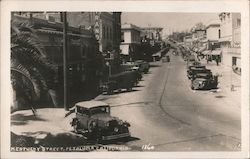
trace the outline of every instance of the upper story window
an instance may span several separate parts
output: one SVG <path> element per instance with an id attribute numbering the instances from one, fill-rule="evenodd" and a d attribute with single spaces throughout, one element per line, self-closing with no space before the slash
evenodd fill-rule
<path id="1" fill-rule="evenodd" d="M 103 39 L 107 38 L 106 37 L 106 29 L 104 25 L 102 30 L 103 32 Z"/>
<path id="2" fill-rule="evenodd" d="M 106 33 L 107 31 L 107 39 L 110 39 L 110 36 L 109 27 L 105 28 L 107 29 Z"/>
<path id="3" fill-rule="evenodd" d="M 121 32 L 121 42 L 124 42 L 124 32 Z"/>
<path id="4" fill-rule="evenodd" d="M 86 55 L 86 51 L 85 48 L 86 50 L 85 46 L 81 46 L 81 57 L 85 57 Z"/>

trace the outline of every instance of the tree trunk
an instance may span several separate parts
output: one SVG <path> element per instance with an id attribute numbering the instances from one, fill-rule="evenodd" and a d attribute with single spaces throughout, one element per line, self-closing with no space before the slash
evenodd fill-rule
<path id="1" fill-rule="evenodd" d="M 53 103 L 54 107 L 58 107 L 59 103 L 58 105 L 58 96 L 56 91 L 52 89 L 50 89 L 48 90 L 49 96 L 50 96 Z"/>

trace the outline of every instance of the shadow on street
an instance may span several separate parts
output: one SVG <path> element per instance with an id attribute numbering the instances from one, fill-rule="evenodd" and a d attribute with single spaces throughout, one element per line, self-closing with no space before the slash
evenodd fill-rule
<path id="1" fill-rule="evenodd" d="M 11 125 L 24 125 L 28 123 L 30 121 L 46 121 L 46 120 L 36 116 L 32 115 L 16 114 L 15 114 L 11 116 Z"/>

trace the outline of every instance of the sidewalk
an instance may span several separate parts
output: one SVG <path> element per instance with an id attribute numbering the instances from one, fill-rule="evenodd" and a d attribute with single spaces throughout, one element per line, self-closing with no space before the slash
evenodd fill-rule
<path id="1" fill-rule="evenodd" d="M 218 74 L 219 76 L 218 81 L 219 79 L 219 82 L 218 87 L 220 92 L 225 93 L 226 96 L 230 97 L 232 101 L 234 101 L 240 108 L 241 98 L 241 76 L 233 72 L 232 68 L 230 67 L 228 67 L 220 63 L 219 66 L 217 66 L 215 61 L 209 62 L 207 65 L 206 59 L 205 61 L 204 59 L 200 61 L 202 65 L 205 65 L 209 70 L 210 68 L 213 74 L 214 75 Z"/>

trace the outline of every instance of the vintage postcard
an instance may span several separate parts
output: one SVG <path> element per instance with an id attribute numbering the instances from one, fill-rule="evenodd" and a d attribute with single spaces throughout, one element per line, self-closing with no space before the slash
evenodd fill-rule
<path id="1" fill-rule="evenodd" d="M 242 1 L 50 1 L 2 1 L 1 6 L 1 140 L 1 158 L 187 158 L 249 158 L 249 1 Z"/>

